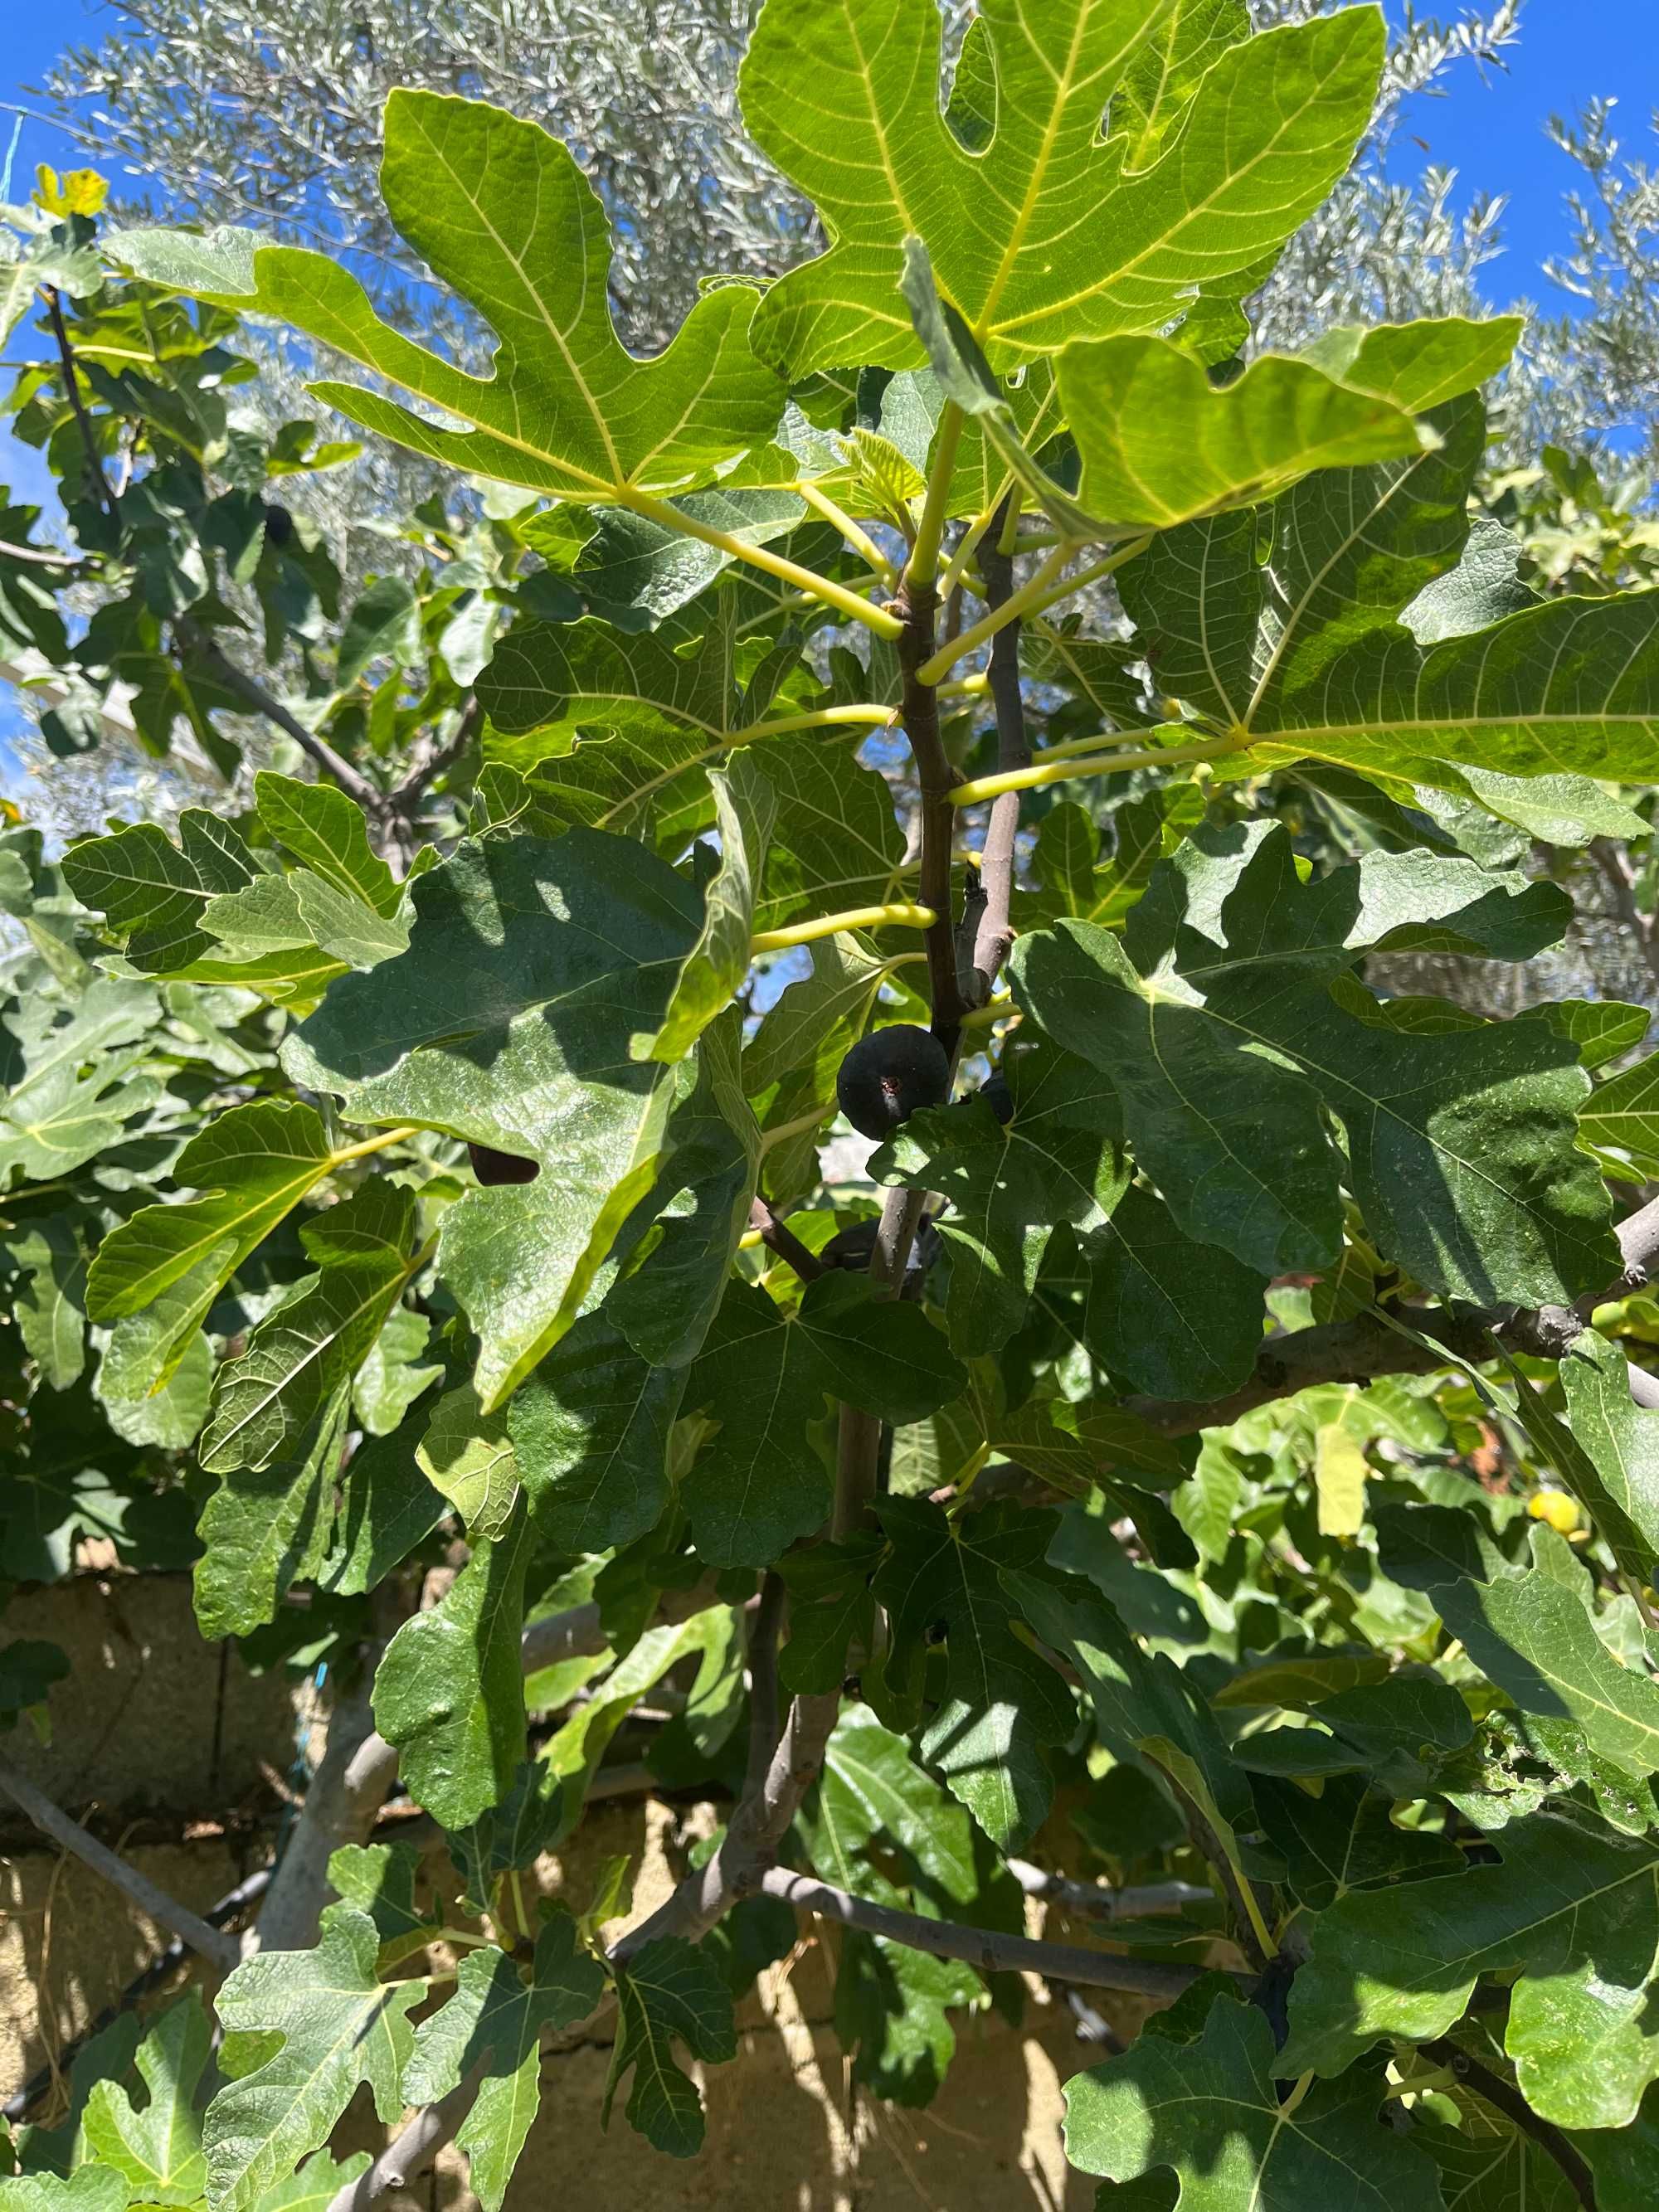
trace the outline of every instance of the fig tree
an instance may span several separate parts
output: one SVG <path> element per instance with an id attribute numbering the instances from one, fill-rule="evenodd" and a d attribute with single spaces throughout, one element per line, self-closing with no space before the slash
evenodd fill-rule
<path id="1" fill-rule="evenodd" d="M 950 1091 L 950 1062 L 943 1048 L 930 1032 L 913 1025 L 897 1024 L 872 1032 L 854 1045 L 842 1060 L 836 1080 L 838 1103 L 848 1121 L 862 1134 L 875 1140 L 886 1137 L 919 1109 L 944 1105 Z"/>

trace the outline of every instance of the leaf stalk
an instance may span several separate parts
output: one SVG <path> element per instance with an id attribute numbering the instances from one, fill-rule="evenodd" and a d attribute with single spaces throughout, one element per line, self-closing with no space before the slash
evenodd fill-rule
<path id="1" fill-rule="evenodd" d="M 950 795 L 955 805 L 963 806 L 997 798 L 1007 792 L 1042 787 L 1054 782 L 1142 767 L 1173 766 L 1222 757 L 1243 749 L 1236 739 L 1228 738 L 1167 748 L 1144 748 L 1057 761 L 1041 757 L 1029 767 L 976 779 L 955 787 Z"/>
<path id="2" fill-rule="evenodd" d="M 1146 549 L 1152 540 L 1149 533 L 1128 541 L 1070 577 L 1062 574 L 1067 562 L 1076 556 L 1085 540 L 1073 538 L 1063 539 L 1030 579 L 998 609 L 991 612 L 937 654 L 919 672 L 921 680 L 936 684 L 957 661 L 990 641 L 1007 621 L 1036 617 L 1062 599 L 1111 574 Z"/>
<path id="3" fill-rule="evenodd" d="M 893 926 L 927 931 L 938 919 L 933 909 L 924 905 L 898 902 L 852 908 L 751 936 L 750 956 L 784 950 L 844 932 Z"/>
<path id="4" fill-rule="evenodd" d="M 357 1158 L 370 1156 L 412 1138 L 419 1133 L 418 1125 L 402 1125 L 350 1146 L 337 1149 L 331 1154 L 330 1165 L 335 1167 Z"/>
<path id="5" fill-rule="evenodd" d="M 840 532 L 850 547 L 866 561 L 879 581 L 890 592 L 897 586 L 898 573 L 861 526 L 814 483 L 803 479 L 796 488 L 801 498 Z"/>
<path id="6" fill-rule="evenodd" d="M 761 569 L 889 640 L 897 637 L 902 625 L 895 616 L 851 590 L 761 545 L 752 544 L 738 536 L 689 517 L 668 501 L 631 488 L 620 494 L 620 503 L 642 517 L 726 553 L 729 557 Z"/>
<path id="7" fill-rule="evenodd" d="M 1077 550 L 1077 541 L 1067 540 L 1049 555 L 1029 580 L 975 623 L 942 647 L 917 672 L 919 682 L 936 687 L 957 661 L 990 642 L 1006 624 L 1050 602 L 1044 597 Z"/>
<path id="8" fill-rule="evenodd" d="M 734 734 L 730 742 L 732 746 L 766 738 L 812 729 L 863 725 L 872 726 L 891 726 L 897 719 L 897 708 L 871 702 L 841 706 L 760 722 Z"/>
<path id="9" fill-rule="evenodd" d="M 938 576 L 939 559 L 951 483 L 966 418 L 960 406 L 948 401 L 939 420 L 921 514 L 902 583 L 912 597 L 924 590 L 931 592 Z"/>

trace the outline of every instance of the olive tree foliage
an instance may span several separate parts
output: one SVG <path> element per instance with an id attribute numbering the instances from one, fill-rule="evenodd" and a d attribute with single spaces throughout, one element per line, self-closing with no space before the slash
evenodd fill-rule
<path id="1" fill-rule="evenodd" d="M 1659 2183 L 1658 1068 L 1646 1005 L 1549 987 L 1586 866 L 1652 955 L 1659 607 L 1641 526 L 1588 466 L 1552 452 L 1475 497 L 1517 319 L 1431 315 L 1261 351 L 1246 307 L 1374 131 L 1389 54 L 1381 12 L 1362 4 L 1258 27 L 1239 0 L 995 0 L 963 33 L 944 103 L 932 0 L 766 0 L 738 80 L 744 130 L 817 212 L 765 283 L 709 286 L 654 352 L 625 347 L 610 311 L 614 209 L 540 123 L 456 91 L 394 88 L 375 134 L 388 237 L 453 309 L 423 322 L 344 259 L 250 228 L 110 218 L 99 175 L 51 176 L 6 217 L 3 311 L 46 342 L 9 404 L 62 489 L 61 528 L 18 502 L 0 514 L 0 635 L 68 775 L 124 740 L 218 780 L 211 803 L 52 843 L 29 818 L 2 830 L 0 1556 L 19 1582 L 64 1576 L 95 1537 L 128 1566 L 189 1569 L 202 1635 L 328 1669 L 330 1735 L 262 1889 L 202 1918 L 159 1893 L 1 1755 L 0 1793 L 222 1976 L 21 2090 L 0 2212 L 366 2210 L 453 2144 L 486 2212 L 512 2194 L 550 2060 L 574 2038 L 611 2046 L 604 2112 L 665 2157 L 703 2149 L 702 2076 L 737 2057 L 736 2002 L 820 1925 L 857 2096 L 927 2105 L 969 2016 L 1054 1990 L 1132 1996 L 1121 2049 L 1067 2083 L 1066 2154 L 1109 2212 L 1650 2206 Z M 713 1808 L 651 1910 L 621 1862 L 554 1886 L 591 1802 L 632 1789 Z M 354 568 L 298 494 L 356 465 L 363 436 L 410 453 L 435 489 L 380 520 L 385 560 Z M 1540 976 L 1537 1003 L 1487 1012 L 1394 981 L 1399 962 L 1452 955 Z M 0 1644 L 0 1723 L 48 1727 L 66 1655 L 9 1632 Z M 303 416 L 256 405 L 273 326 L 315 352 Z M 430 1851 L 375 1832 L 395 1782 L 431 1821 Z M 335 2157 L 353 2100 L 388 2129 L 380 2156 Z M 1074 619 L 1109 580 L 1115 635 Z M 441 338 L 489 330 L 488 374 Z"/>
<path id="2" fill-rule="evenodd" d="M 277 0 L 203 9 L 186 0 L 143 0 L 121 7 L 100 45 L 71 46 L 47 85 L 62 110 L 93 103 L 92 129 L 105 155 L 117 152 L 163 187 L 162 212 L 261 223 L 276 234 L 344 252 L 358 264 L 383 306 L 420 320 L 453 314 L 453 303 L 423 293 L 422 264 L 388 217 L 374 184 L 386 94 L 403 85 L 489 100 L 558 133 L 575 154 L 611 210 L 617 244 L 608 283 L 621 327 L 643 349 L 664 343 L 695 300 L 699 276 L 718 271 L 763 278 L 797 255 L 811 233 L 811 209 L 751 142 L 738 112 L 737 73 L 754 9 L 749 0 L 624 0 L 617 6 L 544 0 L 373 0 L 343 8 L 328 0 Z M 467 316 L 446 333 L 476 343 L 477 325 Z"/>
<path id="3" fill-rule="evenodd" d="M 1643 443 L 1626 456 L 1652 477 L 1659 472 L 1659 177 L 1645 161 L 1623 159 L 1610 100 L 1593 103 L 1575 125 L 1556 117 L 1551 135 L 1583 171 L 1582 186 L 1571 195 L 1572 248 L 1551 260 L 1547 273 L 1582 303 L 1577 313 L 1536 323 L 1530 350 L 1538 371 L 1513 434 L 1517 453 L 1534 453 L 1545 444 L 1573 445 L 1583 436 L 1573 410 L 1578 387 L 1587 379 L 1599 402 L 1589 416 L 1589 428 L 1614 428 L 1643 434 Z"/>
<path id="4" fill-rule="evenodd" d="M 46 83 L 55 112 L 79 128 L 86 102 L 100 154 L 118 153 L 162 187 L 161 211 L 212 222 L 243 220 L 354 256 L 382 306 L 425 321 L 452 306 L 422 289 L 423 272 L 372 188 L 386 94 L 400 83 L 489 100 L 556 131 L 574 151 L 611 213 L 617 243 L 609 282 L 620 327 L 641 348 L 663 343 L 711 273 L 768 278 L 818 242 L 811 207 L 745 131 L 736 87 L 754 0 L 586 6 L 566 0 L 272 0 L 204 9 L 186 0 L 118 0 L 113 26 L 97 45 L 72 45 Z M 1497 0 L 1454 22 L 1413 17 L 1392 43 L 1363 156 L 1268 280 L 1259 328 L 1263 342 L 1298 343 L 1357 312 L 1387 320 L 1474 309 L 1470 281 L 1488 225 L 1449 226 L 1437 196 L 1389 188 L 1374 162 L 1403 97 L 1434 87 L 1459 64 L 1492 64 L 1516 36 L 1521 0 Z M 1302 21 L 1328 10 L 1331 0 L 1251 0 L 1257 26 Z M 972 9 L 954 0 L 944 8 L 943 55 L 951 65 Z"/>

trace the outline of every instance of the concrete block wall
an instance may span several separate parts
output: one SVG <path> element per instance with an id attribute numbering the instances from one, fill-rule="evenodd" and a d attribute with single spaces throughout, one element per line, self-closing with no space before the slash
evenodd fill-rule
<path id="1" fill-rule="evenodd" d="M 939 2097 L 919 2112 L 875 2105 L 853 2090 L 833 2032 L 830 1962 L 810 1921 L 793 1954 L 767 1974 L 739 2008 L 739 2057 L 707 2073 L 708 2142 L 701 2157 L 684 2163 L 661 2158 L 632 2133 L 618 2110 L 608 2132 L 599 2123 L 612 2030 L 603 2020 L 544 2057 L 541 2111 L 516 2175 L 508 2209 L 576 2202 L 595 2212 L 1087 2212 L 1095 2185 L 1066 2171 L 1060 2142 L 1063 2081 L 1099 2055 L 1078 2041 L 1071 2015 L 1034 1984 L 1018 2032 L 992 2014 L 957 2018 L 958 2051 Z M 204 1910 L 268 1857 L 275 1801 L 265 1772 L 287 1772 L 298 1728 L 313 1717 L 289 1677 L 250 1678 L 196 1634 L 185 1577 L 88 1577 L 15 1598 L 5 1618 L 9 1632 L 48 1637 L 68 1650 L 76 1671 L 54 1704 L 53 1742 L 40 1747 L 16 1731 L 4 1753 L 181 1901 Z M 121 1896 L 19 1820 L 0 1814 L 0 2095 L 8 2096 L 110 2002 L 167 1940 Z M 687 1818 L 647 1799 L 597 1805 L 563 1860 L 546 1859 L 537 1871 L 542 1890 L 586 1905 L 606 1857 L 628 1852 L 638 1865 L 634 1909 L 649 1910 L 674 1881 L 674 1832 Z M 437 2212 L 471 2206 L 464 2160 L 453 2153 L 393 2207 Z M 385 2137 L 369 2112 L 353 2106 L 336 2134 L 337 2150 L 378 2147 Z M 455 1882 L 441 1844 L 430 1843 L 424 1871 L 441 1894 Z M 1133 2032 L 1141 2008 L 1105 1996 L 1097 2007 L 1123 2033 Z"/>

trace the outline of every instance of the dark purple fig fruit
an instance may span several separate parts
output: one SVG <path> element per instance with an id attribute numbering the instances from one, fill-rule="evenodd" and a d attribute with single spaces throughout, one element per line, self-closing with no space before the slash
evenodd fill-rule
<path id="1" fill-rule="evenodd" d="M 943 1106 L 950 1095 L 950 1063 L 944 1048 L 928 1030 L 900 1024 L 875 1031 L 853 1046 L 841 1064 L 836 1080 L 837 1102 L 850 1124 L 862 1134 L 875 1140 L 885 1138 L 919 1109 Z"/>
<path id="2" fill-rule="evenodd" d="M 539 1173 L 539 1164 L 532 1159 L 505 1152 L 486 1145 L 469 1142 L 468 1150 L 472 1170 L 479 1183 L 486 1188 L 526 1184 L 536 1179 Z"/>
<path id="3" fill-rule="evenodd" d="M 1000 1073 L 991 1075 L 981 1086 L 977 1095 L 991 1108 L 1000 1122 L 1006 1126 L 1013 1119 L 1014 1103 L 1006 1079 Z"/>
<path id="4" fill-rule="evenodd" d="M 294 520 L 289 510 L 279 503 L 265 502 L 264 508 L 264 533 L 268 542 L 278 548 L 285 546 L 292 540 L 295 533 Z"/>
<path id="5" fill-rule="evenodd" d="M 817 1254 L 822 1267 L 851 1272 L 867 1273 L 879 1224 L 873 1217 L 837 1231 Z"/>
<path id="6" fill-rule="evenodd" d="M 835 1233 L 817 1255 L 823 1267 L 859 1273 L 869 1272 L 878 1228 L 878 1220 L 872 1217 Z M 939 1237 L 932 1220 L 924 1217 L 912 1243 L 906 1267 L 907 1285 L 919 1275 L 925 1275 L 939 1252 Z"/>

